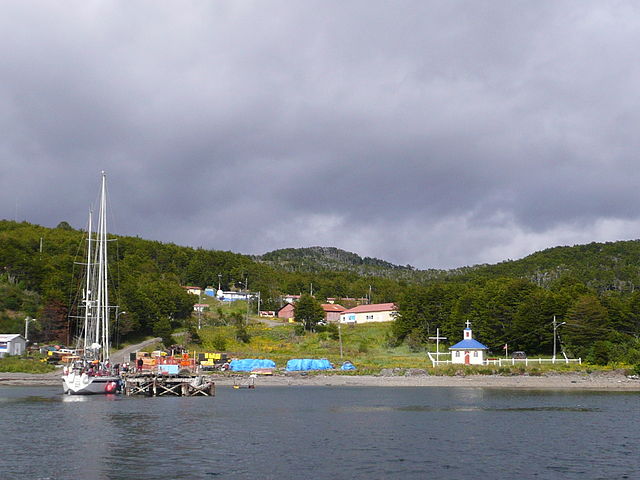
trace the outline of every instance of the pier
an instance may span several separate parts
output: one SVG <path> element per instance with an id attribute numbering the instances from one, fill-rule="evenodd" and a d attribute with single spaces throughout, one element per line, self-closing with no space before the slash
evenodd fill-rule
<path id="1" fill-rule="evenodd" d="M 145 372 L 123 376 L 123 390 L 125 395 L 164 396 L 215 396 L 215 382 L 206 376 L 198 375 L 168 375 Z"/>

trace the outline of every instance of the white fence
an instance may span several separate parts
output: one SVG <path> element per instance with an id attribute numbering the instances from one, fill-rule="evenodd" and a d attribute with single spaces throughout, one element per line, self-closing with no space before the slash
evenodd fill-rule
<path id="1" fill-rule="evenodd" d="M 514 366 L 524 364 L 525 366 L 543 364 L 565 364 L 574 363 L 581 364 L 581 358 L 568 358 L 563 358 L 495 358 L 486 359 L 483 364 L 486 365 L 495 365 L 499 366 L 508 365 Z M 427 352 L 433 367 L 440 365 L 452 364 L 452 360 L 440 360 L 439 356 L 449 356 L 449 353 L 438 353 L 434 354 Z"/>
<path id="2" fill-rule="evenodd" d="M 560 364 L 564 363 L 567 364 L 572 363 L 576 363 L 581 364 L 581 358 L 574 359 L 572 358 L 526 358 L 522 359 L 508 358 L 499 358 L 497 359 L 488 359 L 485 361 L 485 365 L 496 365 L 500 366 L 505 365 L 515 365 L 524 363 L 526 367 L 531 364 L 544 364 L 542 363 Z"/>

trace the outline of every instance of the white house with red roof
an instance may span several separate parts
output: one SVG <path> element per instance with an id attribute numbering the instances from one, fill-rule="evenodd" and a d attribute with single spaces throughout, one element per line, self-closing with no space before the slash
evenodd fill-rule
<path id="1" fill-rule="evenodd" d="M 202 294 L 202 290 L 200 287 L 194 286 L 183 286 L 182 288 L 186 290 L 188 293 L 199 296 Z"/>
<path id="2" fill-rule="evenodd" d="M 383 303 L 379 304 L 360 305 L 345 311 L 340 314 L 340 323 L 349 323 L 353 324 L 358 323 L 385 322 L 390 322 L 395 320 L 395 316 L 397 312 L 397 306 L 393 303 Z"/>

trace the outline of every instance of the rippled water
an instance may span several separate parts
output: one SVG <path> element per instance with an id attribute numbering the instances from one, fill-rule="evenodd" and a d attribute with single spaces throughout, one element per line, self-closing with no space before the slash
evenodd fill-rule
<path id="1" fill-rule="evenodd" d="M 460 388 L 259 387 L 252 391 L 219 387 L 216 398 L 154 398 L 109 396 L 66 397 L 53 387 L 0 387 L 0 423 L 2 430 L 0 457 L 0 478 L 61 479 L 185 478 L 256 479 L 460 479 L 469 474 L 475 479 L 530 478 L 595 479 L 640 478 L 638 447 L 640 443 L 640 394 L 634 393 L 550 392 Z"/>

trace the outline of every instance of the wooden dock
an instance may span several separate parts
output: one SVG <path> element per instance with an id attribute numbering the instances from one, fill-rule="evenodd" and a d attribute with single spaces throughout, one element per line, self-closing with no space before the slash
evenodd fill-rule
<path id="1" fill-rule="evenodd" d="M 198 375 L 170 375 L 151 373 L 146 372 L 127 375 L 123 377 L 123 390 L 126 395 L 163 396 L 215 396 L 215 382 L 206 376 Z"/>

